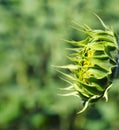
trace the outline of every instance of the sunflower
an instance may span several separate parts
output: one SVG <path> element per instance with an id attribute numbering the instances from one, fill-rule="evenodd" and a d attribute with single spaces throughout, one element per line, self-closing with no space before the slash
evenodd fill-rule
<path id="1" fill-rule="evenodd" d="M 72 90 L 71 94 L 70 92 L 65 95 L 72 95 L 80 97 L 83 101 L 84 106 L 82 110 L 78 112 L 80 113 L 82 112 L 88 107 L 89 103 L 91 103 L 95 102 L 104 97 L 107 102 L 108 98 L 108 91 L 111 86 L 112 86 L 112 82 L 114 78 L 115 71 L 117 67 L 118 63 L 118 54 L 119 50 L 117 42 L 118 42 L 117 36 L 111 28 L 104 24 L 104 22 L 96 15 L 104 28 L 103 30 L 99 29 L 100 30 L 95 30 L 86 25 L 79 26 L 80 29 L 82 33 L 85 33 L 86 37 L 84 40 L 78 41 L 66 41 L 69 43 L 73 45 L 74 47 L 69 49 L 74 51 L 68 56 L 68 58 L 72 63 L 73 64 L 58 67 L 70 70 L 71 74 L 60 72 L 67 78 L 64 80 L 70 84 L 68 88 L 65 89 L 68 90 Z"/>

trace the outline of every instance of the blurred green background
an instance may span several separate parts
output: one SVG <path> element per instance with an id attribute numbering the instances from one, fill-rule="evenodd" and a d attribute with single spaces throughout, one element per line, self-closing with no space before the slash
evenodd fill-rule
<path id="1" fill-rule="evenodd" d="M 109 93 L 109 101 L 106 103 L 104 100 L 100 101 L 94 106 L 89 107 L 87 111 L 79 115 L 75 114 L 81 109 L 82 105 L 81 100 L 74 97 L 65 97 L 59 96 L 56 94 L 61 93 L 59 89 L 61 87 L 67 87 L 66 83 L 59 78 L 59 74 L 51 65 L 64 65 L 68 63 L 66 56 L 69 52 L 65 48 L 70 46 L 66 43 L 65 43 L 63 39 L 74 40 L 80 40 L 84 37 L 81 33 L 72 28 L 72 21 L 74 21 L 87 24 L 93 28 L 102 28 L 98 20 L 93 14 L 93 12 L 97 13 L 103 20 L 107 24 L 113 27 L 116 32 L 119 33 L 119 0 L 0 0 L 0 130 L 119 130 L 119 83 L 118 76 L 114 81 L 113 85 Z"/>

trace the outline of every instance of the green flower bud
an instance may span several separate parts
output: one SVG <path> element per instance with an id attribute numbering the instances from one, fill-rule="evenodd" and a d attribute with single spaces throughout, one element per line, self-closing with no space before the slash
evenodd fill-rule
<path id="1" fill-rule="evenodd" d="M 71 71 L 72 75 L 67 74 L 62 72 L 63 76 L 64 74 L 67 79 L 65 80 L 71 85 L 66 89 L 72 90 L 72 93 L 66 94 L 68 95 L 72 95 L 80 97 L 84 102 L 84 107 L 79 113 L 83 112 L 87 107 L 89 103 L 95 102 L 102 98 L 103 97 L 105 97 L 106 101 L 108 100 L 108 89 L 112 86 L 112 82 L 114 78 L 114 76 L 115 70 L 118 64 L 118 49 L 117 38 L 115 34 L 112 29 L 106 26 L 101 19 L 97 16 L 104 28 L 104 30 L 94 30 L 89 27 L 85 25 L 81 27 L 83 34 L 84 32 L 87 36 L 85 40 L 79 41 L 67 41 L 70 43 L 75 47 L 70 49 L 74 51 L 68 58 L 72 61 L 72 65 L 61 66 L 61 68 L 69 69 Z"/>

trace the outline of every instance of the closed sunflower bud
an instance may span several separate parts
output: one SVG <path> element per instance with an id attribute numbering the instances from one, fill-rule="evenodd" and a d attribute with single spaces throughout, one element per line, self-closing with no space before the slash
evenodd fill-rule
<path id="1" fill-rule="evenodd" d="M 74 64 L 64 66 L 60 66 L 60 68 L 63 68 L 68 69 L 71 71 L 72 75 L 71 75 L 61 72 L 67 79 L 64 81 L 66 81 L 71 85 L 65 90 L 72 90 L 72 93 L 68 93 L 67 95 L 72 95 L 80 97 L 84 102 L 84 106 L 82 110 L 79 113 L 83 112 L 87 107 L 89 103 L 95 102 L 102 98 L 103 97 L 105 97 L 106 101 L 108 100 L 108 89 L 111 87 L 114 76 L 115 71 L 118 64 L 118 49 L 117 38 L 115 34 L 112 29 L 106 26 L 101 19 L 97 16 L 104 28 L 104 30 L 94 30 L 89 27 L 86 25 L 82 26 L 82 32 L 84 32 L 87 36 L 87 38 L 81 41 L 67 41 L 70 43 L 75 47 L 73 48 L 69 48 L 75 52 L 68 57 L 72 62 Z"/>

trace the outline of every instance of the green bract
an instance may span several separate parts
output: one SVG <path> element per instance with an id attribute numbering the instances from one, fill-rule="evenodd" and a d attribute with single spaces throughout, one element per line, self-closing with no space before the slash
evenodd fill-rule
<path id="1" fill-rule="evenodd" d="M 106 26 L 101 19 L 97 16 L 104 28 L 104 30 L 94 30 L 87 26 L 88 25 L 80 26 L 81 30 L 82 29 L 81 31 L 87 35 L 87 38 L 81 41 L 67 41 L 70 43 L 75 47 L 70 49 L 75 52 L 73 53 L 68 57 L 72 62 L 74 64 L 64 66 L 60 66 L 60 68 L 63 68 L 68 69 L 71 71 L 72 75 L 61 72 L 67 78 L 66 81 L 71 85 L 65 90 L 72 90 L 72 92 L 67 94 L 68 95 L 73 95 L 81 97 L 81 98 L 84 102 L 84 107 L 79 113 L 83 112 L 87 107 L 89 103 L 94 102 L 95 102 L 100 99 L 100 98 L 105 97 L 106 101 L 108 100 L 107 92 L 110 87 L 111 87 L 114 76 L 115 70 L 118 64 L 118 49 L 117 38 L 115 34 L 112 29 Z"/>

